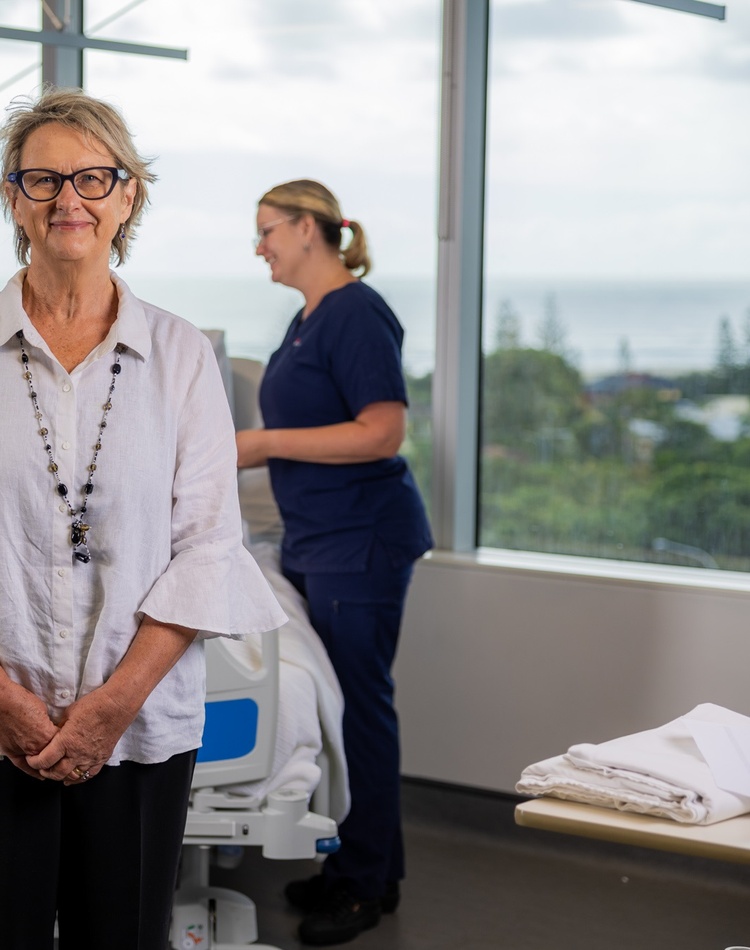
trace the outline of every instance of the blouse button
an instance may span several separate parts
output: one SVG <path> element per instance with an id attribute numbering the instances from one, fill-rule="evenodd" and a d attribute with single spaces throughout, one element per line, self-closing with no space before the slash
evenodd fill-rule
<path id="1" fill-rule="evenodd" d="M 68 634 L 69 633 L 67 629 L 61 629 L 59 633 L 60 637 L 64 639 L 67 638 Z"/>
<path id="2" fill-rule="evenodd" d="M 68 392 L 72 389 L 70 383 L 64 383 L 62 387 L 63 392 Z"/>
<path id="3" fill-rule="evenodd" d="M 67 509 L 65 505 L 63 504 L 62 504 L 58 506 L 60 512 L 65 513 L 67 512 Z"/>
<path id="4" fill-rule="evenodd" d="M 65 440 L 62 444 L 62 448 L 67 451 L 70 447 L 70 442 L 66 441 Z"/>
<path id="5" fill-rule="evenodd" d="M 69 690 L 65 689 L 60 692 L 60 698 L 65 699 L 69 698 L 70 694 Z"/>

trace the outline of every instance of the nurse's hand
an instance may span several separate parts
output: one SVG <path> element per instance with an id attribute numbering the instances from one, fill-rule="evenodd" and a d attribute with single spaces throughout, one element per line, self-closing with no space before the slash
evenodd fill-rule
<path id="1" fill-rule="evenodd" d="M 77 784 L 95 776 L 110 758 L 117 743 L 134 717 L 113 701 L 106 691 L 100 688 L 87 694 L 69 706 L 58 732 L 38 755 L 27 757 L 27 765 L 38 770 L 42 777 L 60 781 L 66 785 Z"/>
<path id="2" fill-rule="evenodd" d="M 18 768 L 30 776 L 41 780 L 44 776 L 27 762 L 27 757 L 32 756 L 45 748 L 58 732 L 58 728 L 49 718 L 46 705 L 39 698 L 8 678 L 4 671 L 0 670 L 0 752 L 4 755 Z"/>
<path id="3" fill-rule="evenodd" d="M 238 468 L 252 468 L 261 466 L 266 464 L 268 460 L 268 434 L 266 429 L 249 429 L 236 432 L 236 438 L 238 457 Z"/>

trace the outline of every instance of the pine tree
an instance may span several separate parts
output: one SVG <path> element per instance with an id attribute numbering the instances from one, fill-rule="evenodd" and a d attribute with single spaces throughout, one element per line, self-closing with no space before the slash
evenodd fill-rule
<path id="1" fill-rule="evenodd" d="M 730 319 L 726 314 L 719 319 L 717 353 L 716 372 L 724 391 L 729 393 L 733 392 L 738 366 L 738 350 L 735 342 Z"/>
<path id="2" fill-rule="evenodd" d="M 496 347 L 499 350 L 517 349 L 520 345 L 520 318 L 510 299 L 503 299 L 499 305 L 497 318 Z"/>
<path id="3" fill-rule="evenodd" d="M 629 341 L 627 337 L 621 337 L 619 341 L 617 363 L 618 367 L 618 373 L 622 375 L 628 375 L 632 370 L 633 362 L 632 357 L 632 353 Z"/>
<path id="4" fill-rule="evenodd" d="M 566 353 L 566 343 L 567 331 L 560 319 L 556 297 L 554 293 L 550 293 L 545 296 L 544 309 L 544 316 L 540 325 L 539 332 L 542 350 L 564 357 Z"/>

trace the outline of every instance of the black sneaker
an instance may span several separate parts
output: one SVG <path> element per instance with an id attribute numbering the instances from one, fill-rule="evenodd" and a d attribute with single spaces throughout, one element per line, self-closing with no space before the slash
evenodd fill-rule
<path id="1" fill-rule="evenodd" d="M 380 900 L 363 901 L 354 898 L 343 888 L 336 888 L 330 894 L 322 907 L 304 919 L 300 924 L 298 934 L 301 942 L 308 945 L 323 946 L 345 943 L 352 940 L 362 932 L 377 926 L 381 916 Z"/>
<path id="2" fill-rule="evenodd" d="M 318 910 L 325 904 L 327 890 L 322 874 L 317 874 L 308 879 L 293 881 L 286 885 L 284 892 L 285 897 L 292 906 L 306 914 L 312 913 Z"/>
<path id="3" fill-rule="evenodd" d="M 380 901 L 382 913 L 392 913 L 396 911 L 400 901 L 400 887 L 398 881 L 387 881 L 385 887 L 385 892 Z"/>
<path id="4" fill-rule="evenodd" d="M 322 874 L 317 874 L 310 878 L 291 882 L 284 888 L 284 894 L 287 900 L 292 906 L 306 914 L 310 914 L 322 908 L 325 904 L 328 893 Z M 385 892 L 380 901 L 382 913 L 394 913 L 400 903 L 400 889 L 398 881 L 386 882 Z"/>

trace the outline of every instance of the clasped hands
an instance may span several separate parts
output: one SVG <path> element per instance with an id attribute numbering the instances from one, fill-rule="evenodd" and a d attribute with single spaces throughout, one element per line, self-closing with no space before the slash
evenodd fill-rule
<path id="1" fill-rule="evenodd" d="M 84 696 L 69 706 L 60 722 L 55 724 L 49 717 L 45 703 L 18 684 L 13 684 L 4 693 L 0 719 L 0 750 L 13 764 L 31 777 L 59 781 L 66 785 L 81 783 L 95 776 L 110 757 L 117 742 L 129 724 L 129 718 L 100 688 Z"/>

